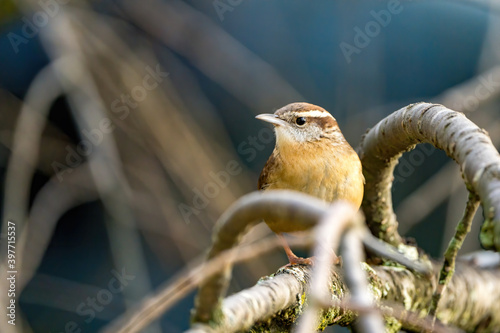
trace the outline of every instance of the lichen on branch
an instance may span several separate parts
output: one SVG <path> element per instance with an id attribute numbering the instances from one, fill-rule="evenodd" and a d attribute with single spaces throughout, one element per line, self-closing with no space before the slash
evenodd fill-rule
<path id="1" fill-rule="evenodd" d="M 311 268 L 303 266 L 295 266 L 282 269 L 274 275 L 262 279 L 253 287 L 230 296 L 223 300 L 221 304 L 222 320 L 214 326 L 199 324 L 194 326 L 188 333 L 201 332 L 227 332 L 248 331 L 253 332 L 290 331 L 307 304 L 308 282 L 311 278 Z M 500 283 L 500 271 L 496 270 L 480 269 L 461 262 L 457 264 L 456 273 L 444 293 L 437 312 L 440 322 L 435 325 L 435 332 L 457 332 L 453 329 L 444 327 L 443 324 L 451 325 L 472 333 L 479 326 L 486 332 L 495 332 L 500 325 Z M 363 264 L 366 271 L 371 292 L 377 302 L 388 302 L 398 305 L 403 309 L 398 316 L 403 323 L 403 329 L 420 331 L 425 326 L 425 320 L 414 313 L 426 312 L 432 300 L 433 290 L 437 282 L 436 277 L 424 278 L 402 267 L 370 266 Z M 357 317 L 356 312 L 343 307 L 334 306 L 323 311 L 319 328 L 323 329 L 328 325 L 338 325 L 347 326 L 352 325 Z M 349 292 L 344 282 L 340 267 L 331 270 L 330 280 L 331 298 L 333 304 L 340 304 L 349 299 Z M 473 294 L 485 297 L 469 297 Z M 392 311 L 393 316 L 399 311 Z M 404 319 L 413 317 L 412 321 Z"/>

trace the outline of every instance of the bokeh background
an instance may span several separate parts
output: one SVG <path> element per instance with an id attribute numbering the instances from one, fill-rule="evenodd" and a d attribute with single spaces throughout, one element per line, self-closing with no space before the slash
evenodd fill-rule
<path id="1" fill-rule="evenodd" d="M 437 102 L 462 112 L 490 134 L 497 149 L 500 142 L 500 7 L 487 1 L 264 1 L 230 0 L 198 1 L 162 0 L 71 1 L 65 0 L 16 1 L 0 0 L 0 178 L 2 206 L 2 261 L 6 253 L 5 234 L 7 221 L 16 222 L 17 273 L 17 327 L 8 326 L 2 313 L 1 332 L 96 332 L 145 297 L 203 258 L 217 217 L 240 196 L 256 189 L 258 175 L 275 145 L 270 126 L 253 118 L 260 113 L 269 113 L 291 102 L 304 101 L 319 105 L 333 113 L 348 140 L 355 148 L 364 132 L 393 111 L 417 101 Z M 439 259 L 463 211 L 467 196 L 457 166 L 438 150 L 424 144 L 403 156 L 395 172 L 394 203 L 402 234 L 415 238 L 420 247 Z M 230 293 L 243 289 L 287 262 L 282 250 L 236 266 Z M 193 292 L 148 328 L 147 332 L 181 332 L 188 327 Z M 479 212 L 462 252 L 478 251 L 478 231 L 483 217 Z M 245 238 L 246 242 L 272 236 L 265 225 L 259 225 Z"/>

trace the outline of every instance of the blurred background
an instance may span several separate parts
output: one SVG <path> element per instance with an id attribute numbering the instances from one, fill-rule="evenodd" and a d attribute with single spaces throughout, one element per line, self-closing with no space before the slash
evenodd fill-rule
<path id="1" fill-rule="evenodd" d="M 500 6 L 486 1 L 383 1 L 332 2 L 218 0 L 208 1 L 150 0 L 136 1 L 0 0 L 0 178 L 2 206 L 2 261 L 6 254 L 7 221 L 16 224 L 16 294 L 18 301 L 15 328 L 7 324 L 3 313 L 0 332 L 96 332 L 184 269 L 201 260 L 210 243 L 211 230 L 219 215 L 240 196 L 256 189 L 258 175 L 275 145 L 271 127 L 253 118 L 260 113 L 270 113 L 291 102 L 304 101 L 324 107 L 334 115 L 348 141 L 356 148 L 364 131 L 400 107 L 419 101 L 437 102 L 463 113 L 489 132 L 496 147 L 500 144 Z M 436 258 L 441 256 L 464 209 L 467 196 L 457 166 L 442 152 L 424 144 L 403 156 L 394 174 L 393 199 L 402 235 L 415 238 L 419 246 Z M 249 287 L 287 262 L 282 249 L 236 267 L 230 293 Z M 188 295 L 146 330 L 150 332 L 181 332 L 187 328 L 194 294 Z M 479 250 L 478 231 L 483 217 L 479 212 L 462 253 Z M 265 225 L 258 225 L 245 237 L 246 242 L 273 236 Z M 1 286 L 5 287 L 6 269 L 3 265 Z"/>

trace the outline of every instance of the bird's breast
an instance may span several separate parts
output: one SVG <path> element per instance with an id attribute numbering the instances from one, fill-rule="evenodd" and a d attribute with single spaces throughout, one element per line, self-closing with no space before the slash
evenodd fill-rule
<path id="1" fill-rule="evenodd" d="M 295 154 L 287 156 L 281 156 L 280 166 L 273 183 L 268 188 L 281 189 L 289 189 L 303 192 L 329 202 L 341 199 L 349 201 L 358 207 L 360 206 L 363 194 L 363 178 L 361 168 L 361 164 L 356 153 L 352 150 L 345 153 L 344 152 L 332 151 L 327 154 L 319 154 L 316 152 L 310 152 L 307 154 Z"/>

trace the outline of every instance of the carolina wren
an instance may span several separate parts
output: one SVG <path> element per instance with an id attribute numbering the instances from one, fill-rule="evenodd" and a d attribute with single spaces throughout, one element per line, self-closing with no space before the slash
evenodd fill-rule
<path id="1" fill-rule="evenodd" d="M 329 112 L 318 106 L 306 103 L 292 103 L 278 110 L 273 114 L 260 114 L 255 118 L 274 124 L 276 136 L 276 145 L 260 175 L 258 182 L 259 190 L 276 189 L 289 189 L 303 192 L 329 202 L 339 199 L 348 200 L 359 208 L 363 197 L 364 185 L 361 162 L 357 154 L 345 139 L 335 119 Z M 297 257 L 288 246 L 277 223 L 266 220 L 267 225 L 283 240 L 283 246 L 287 254 L 290 264 L 312 264 L 311 259 Z"/>

